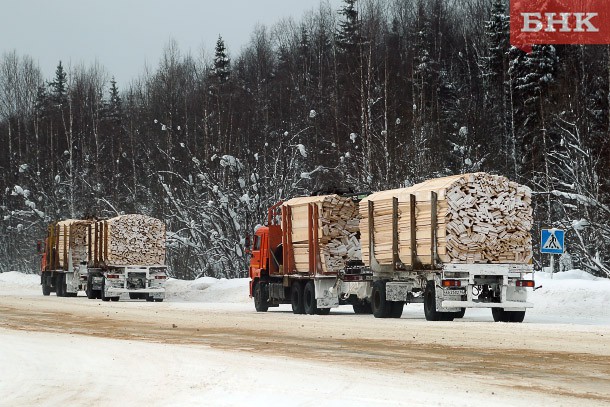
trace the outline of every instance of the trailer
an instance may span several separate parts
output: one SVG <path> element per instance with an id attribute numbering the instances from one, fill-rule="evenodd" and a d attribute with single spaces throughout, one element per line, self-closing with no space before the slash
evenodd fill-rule
<path id="1" fill-rule="evenodd" d="M 53 223 L 48 226 L 48 232 L 44 242 L 39 242 L 38 251 L 41 256 L 41 283 L 43 295 L 47 296 L 54 291 L 58 297 L 76 297 L 78 292 L 86 289 L 88 271 L 87 264 L 87 231 L 92 221 L 71 219 Z"/>
<path id="2" fill-rule="evenodd" d="M 372 194 L 363 200 L 360 205 L 363 254 L 364 261 L 370 265 L 373 276 L 370 299 L 374 316 L 378 318 L 400 317 L 405 303 L 423 303 L 426 320 L 447 321 L 463 317 L 467 308 L 489 308 L 495 322 L 522 322 L 527 308 L 534 306 L 527 300 L 528 288 L 534 288 L 531 240 L 531 213 L 529 189 L 510 182 L 504 178 L 480 173 L 431 180 L 406 188 Z M 469 211 L 481 220 L 468 220 Z M 459 195 L 460 187 L 465 193 Z"/>
<path id="3" fill-rule="evenodd" d="M 166 269 L 165 262 L 165 227 L 162 221 L 154 218 L 142 215 L 123 215 L 111 219 L 95 222 L 89 225 L 88 235 L 89 237 L 87 294 L 88 298 L 100 298 L 104 301 L 119 301 L 121 294 L 128 294 L 130 299 L 144 299 L 150 302 L 162 302 L 165 296 Z"/>
<path id="4" fill-rule="evenodd" d="M 165 229 L 163 223 L 159 220 L 141 215 L 125 215 L 108 220 L 68 220 L 52 223 L 48 228 L 48 233 L 44 243 L 39 242 L 39 252 L 41 256 L 41 283 L 43 295 L 49 295 L 54 291 L 58 297 L 75 297 L 80 291 L 84 291 L 89 299 L 101 299 L 105 301 L 119 301 L 121 294 L 127 294 L 130 299 L 142 299 L 160 302 L 165 298 L 165 284 L 167 276 L 165 261 Z"/>

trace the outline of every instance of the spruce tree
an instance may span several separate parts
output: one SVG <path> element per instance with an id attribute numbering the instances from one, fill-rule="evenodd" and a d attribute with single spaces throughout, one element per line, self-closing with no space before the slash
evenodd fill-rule
<path id="1" fill-rule="evenodd" d="M 61 61 L 60 60 L 56 70 L 55 79 L 49 84 L 51 91 L 51 97 L 53 102 L 58 105 L 65 105 L 67 98 L 67 75 L 64 69 Z"/>
<path id="2" fill-rule="evenodd" d="M 230 76 L 230 60 L 228 56 L 224 41 L 219 34 L 215 49 L 214 66 L 213 71 L 215 75 L 218 79 L 220 83 L 226 83 Z"/>
<path id="3" fill-rule="evenodd" d="M 337 45 L 342 52 L 351 56 L 357 53 L 359 44 L 362 44 L 363 40 L 361 33 L 361 24 L 356 6 L 357 0 L 344 0 L 345 4 L 339 13 L 344 16 L 344 20 L 339 23 L 339 31 L 337 35 Z"/>

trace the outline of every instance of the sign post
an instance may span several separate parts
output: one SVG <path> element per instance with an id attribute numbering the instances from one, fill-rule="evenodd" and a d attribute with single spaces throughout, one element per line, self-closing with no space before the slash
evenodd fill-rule
<path id="1" fill-rule="evenodd" d="M 551 278 L 553 278 L 554 266 L 554 255 L 558 254 L 560 255 L 565 252 L 565 231 L 558 229 L 541 229 L 541 235 L 540 252 L 543 254 L 550 254 Z"/>

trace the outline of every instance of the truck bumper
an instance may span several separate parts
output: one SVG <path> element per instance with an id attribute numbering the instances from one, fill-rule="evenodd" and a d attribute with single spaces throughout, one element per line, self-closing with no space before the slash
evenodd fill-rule
<path id="1" fill-rule="evenodd" d="M 534 306 L 533 303 L 526 302 L 508 301 L 501 303 L 480 302 L 468 301 L 442 300 L 442 308 L 502 308 L 506 310 L 511 311 L 523 310 L 527 308 L 531 308 Z"/>
<path id="2" fill-rule="evenodd" d="M 148 294 L 154 298 L 165 298 L 165 288 L 154 288 L 133 290 L 129 289 L 112 287 L 107 286 L 106 289 L 106 296 L 112 297 L 113 296 L 118 296 L 124 293 L 129 293 Z"/>

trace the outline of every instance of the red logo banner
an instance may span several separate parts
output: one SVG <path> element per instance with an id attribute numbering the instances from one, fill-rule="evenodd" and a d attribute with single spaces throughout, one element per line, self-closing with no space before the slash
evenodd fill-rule
<path id="1" fill-rule="evenodd" d="M 610 0 L 511 0 L 511 44 L 523 49 L 535 44 L 610 44 Z"/>

